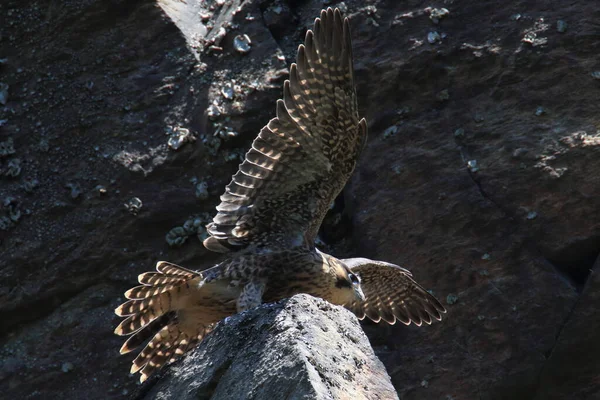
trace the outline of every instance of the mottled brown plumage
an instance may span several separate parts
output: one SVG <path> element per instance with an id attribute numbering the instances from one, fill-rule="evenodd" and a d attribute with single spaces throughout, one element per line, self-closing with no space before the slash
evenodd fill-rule
<path id="1" fill-rule="evenodd" d="M 352 172 L 367 135 L 366 120 L 359 120 L 354 82 L 349 21 L 342 19 L 340 11 L 328 9 L 315 22 L 313 31 L 307 31 L 304 45 L 299 45 L 296 64 L 291 65 L 289 80 L 284 83 L 283 100 L 277 100 L 277 116 L 264 127 L 254 141 L 244 161 L 221 197 L 222 203 L 217 207 L 218 213 L 207 227 L 211 236 L 203 243 L 208 249 L 223 252 L 251 246 L 294 247 L 303 244 L 312 246 L 318 230 L 329 206 L 342 189 Z"/>
<path id="2" fill-rule="evenodd" d="M 192 271 L 166 262 L 157 263 L 157 272 L 142 273 L 138 278 L 141 285 L 126 292 L 127 301 L 114 311 L 125 318 L 115 330 L 118 335 L 131 335 L 121 349 L 121 353 L 128 353 L 149 339 L 151 340 L 133 362 L 132 373 L 140 371 L 142 381 L 163 365 L 174 360 L 201 340 L 217 322 L 232 314 L 300 293 L 307 293 L 347 307 L 361 319 L 366 316 L 376 322 L 430 324 L 445 312 L 444 307 L 430 294 L 412 279 L 410 272 L 393 264 L 360 258 L 341 260 L 319 251 L 314 244 L 319 227 L 331 203 L 340 192 L 353 171 L 367 134 L 365 119 L 359 120 L 354 82 L 349 24 L 339 11 L 328 8 L 316 19 L 313 30 L 307 32 L 304 45 L 299 46 L 296 64 L 292 64 L 289 78 L 284 85 L 283 100 L 277 101 L 277 116 L 262 129 L 221 199 L 217 214 L 207 227 L 210 237 L 203 242 L 207 249 L 228 254 L 228 259 L 203 272 Z"/>

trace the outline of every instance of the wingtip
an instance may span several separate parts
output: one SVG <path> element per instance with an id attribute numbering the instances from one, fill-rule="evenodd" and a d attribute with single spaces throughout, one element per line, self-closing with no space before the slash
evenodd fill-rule
<path id="1" fill-rule="evenodd" d="M 276 115 L 278 119 L 283 119 L 287 117 L 288 116 L 288 112 L 283 99 L 278 99 L 276 102 Z"/>
<path id="2" fill-rule="evenodd" d="M 140 287 L 138 286 L 131 288 L 127 290 L 124 294 L 124 296 L 128 299 L 135 299 L 134 295 L 133 294 L 135 289 Z M 122 305 L 118 307 L 119 308 L 123 307 L 122 306 Z"/>
<path id="3" fill-rule="evenodd" d="M 326 8 L 328 9 L 322 9 L 320 15 L 320 17 L 318 19 L 321 21 L 325 20 L 327 17 L 329 10 L 331 10 L 331 7 Z"/>
<path id="4" fill-rule="evenodd" d="M 383 321 L 390 325 L 395 325 L 397 321 L 397 319 L 393 314 L 392 317 L 394 319 L 389 319 L 382 315 L 381 314 L 381 318 L 380 322 Z"/>
<path id="5" fill-rule="evenodd" d="M 137 278 L 139 283 L 143 285 L 144 277 L 148 275 L 146 274 L 150 274 L 149 272 L 145 272 L 141 274 L 139 274 Z M 152 273 L 153 275 L 153 272 Z"/>
<path id="6" fill-rule="evenodd" d="M 344 32 L 346 32 L 350 33 L 350 21 L 349 17 L 345 17 L 344 16 L 343 21 Z"/>
<path id="7" fill-rule="evenodd" d="M 114 313 L 118 316 L 122 317 L 123 315 L 123 304 L 120 305 L 114 309 Z"/>
<path id="8" fill-rule="evenodd" d="M 172 266 L 179 267 L 179 266 L 167 261 L 161 260 L 157 261 L 157 262 L 155 267 L 157 272 L 163 272 L 163 268 L 166 267 Z"/>
<path id="9" fill-rule="evenodd" d="M 119 336 L 125 336 L 122 325 L 122 321 L 114 330 L 113 333 Z"/>
<path id="10" fill-rule="evenodd" d="M 132 351 L 134 349 L 129 347 L 128 346 L 126 341 L 121 347 L 120 346 L 119 352 L 121 355 L 126 354 Z"/>
<path id="11" fill-rule="evenodd" d="M 300 44 L 298 47 L 297 52 L 297 58 L 296 56 L 297 63 L 300 63 L 300 60 L 303 60 L 305 56 L 305 48 L 304 44 Z"/>
<path id="12" fill-rule="evenodd" d="M 333 8 L 329 7 L 327 9 L 327 16 L 328 20 L 332 20 L 330 19 L 334 18 L 334 12 Z"/>
<path id="13" fill-rule="evenodd" d="M 141 368 L 143 366 L 138 366 L 137 364 L 133 363 L 132 364 L 130 370 L 130 374 L 134 374 L 138 372 Z M 141 382 L 143 382 L 142 380 Z"/>
<path id="14" fill-rule="evenodd" d="M 363 131 L 366 134 L 368 130 L 368 126 L 365 118 L 363 118 L 359 121 L 359 125 L 360 127 Z"/>
<path id="15" fill-rule="evenodd" d="M 319 24 L 323 24 L 328 25 L 332 23 L 336 25 L 340 25 L 345 22 L 348 18 L 344 18 L 341 11 L 338 7 L 334 8 L 330 7 L 325 8 L 327 9 L 322 9 L 320 13 L 319 17 L 315 18 L 315 25 L 318 20 Z"/>
<path id="16" fill-rule="evenodd" d="M 434 308 L 440 313 L 440 321 L 441 319 L 441 314 L 446 314 L 447 312 L 447 310 L 439 300 L 432 294 L 428 291 L 427 292 L 433 299 L 432 303 L 433 303 Z"/>
<path id="17" fill-rule="evenodd" d="M 333 19 L 336 29 L 339 29 L 339 27 L 343 27 L 343 22 L 344 20 L 340 11 L 339 8 L 335 8 L 335 10 L 333 10 Z"/>
<path id="18" fill-rule="evenodd" d="M 304 48 L 312 48 L 312 45 L 315 33 L 312 31 L 315 30 L 316 30 L 313 26 L 313 30 L 308 30 L 307 31 L 305 35 L 304 45 L 300 44 L 302 45 L 299 45 L 299 49 L 301 46 Z M 318 18 L 315 22 L 315 28 L 317 23 Z"/>

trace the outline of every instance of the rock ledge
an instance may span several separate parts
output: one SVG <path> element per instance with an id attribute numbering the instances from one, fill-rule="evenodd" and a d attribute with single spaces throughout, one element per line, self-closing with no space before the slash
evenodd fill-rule
<path id="1" fill-rule="evenodd" d="M 226 319 L 193 351 L 180 362 L 175 364 L 160 378 L 143 398 L 148 399 L 178 398 L 182 399 L 398 399 L 397 394 L 383 365 L 375 355 L 356 317 L 349 311 L 308 295 L 298 295 L 274 304 L 265 305 L 253 310 Z"/>

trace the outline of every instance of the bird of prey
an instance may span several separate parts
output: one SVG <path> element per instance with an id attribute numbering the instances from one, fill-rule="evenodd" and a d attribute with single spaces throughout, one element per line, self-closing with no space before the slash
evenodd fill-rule
<path id="1" fill-rule="evenodd" d="M 313 29 L 307 31 L 304 44 L 298 47 L 296 63 L 290 66 L 289 80 L 284 81 L 283 98 L 277 101 L 276 116 L 259 133 L 221 198 L 217 214 L 206 229 L 210 235 L 204 242 L 206 249 L 229 254 L 225 261 L 199 273 L 167 262 L 158 262 L 155 272 L 147 272 L 138 277 L 140 285 L 124 293 L 128 300 L 114 311 L 125 318 L 115 330 L 116 335 L 131 335 L 121 348 L 121 353 L 129 352 L 151 339 L 134 360 L 131 372 L 141 372 L 141 382 L 163 365 L 174 360 L 196 344 L 221 320 L 230 315 L 301 293 L 306 293 L 346 307 L 362 319 L 366 316 L 374 322 L 428 324 L 440 319 L 445 310 L 438 300 L 415 281 L 409 271 L 394 264 L 361 258 L 339 259 L 316 249 L 315 240 L 321 223 L 331 203 L 340 192 L 353 171 L 367 136 L 366 119 L 359 120 L 355 88 L 349 20 L 343 19 L 339 10 L 328 8 L 315 20 Z"/>

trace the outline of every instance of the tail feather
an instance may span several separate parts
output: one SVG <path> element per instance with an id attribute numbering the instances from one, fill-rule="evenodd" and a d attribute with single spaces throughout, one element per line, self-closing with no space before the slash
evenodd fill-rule
<path id="1" fill-rule="evenodd" d="M 159 261 L 156 267 L 157 271 L 165 275 L 173 277 L 180 277 L 186 280 L 188 279 L 192 279 L 199 276 L 198 272 L 167 262 L 163 261 Z"/>
<path id="2" fill-rule="evenodd" d="M 168 283 L 178 283 L 186 280 L 187 279 L 179 276 L 174 276 L 168 275 L 158 272 L 146 272 L 138 275 L 138 280 L 142 285 L 151 286 L 160 286 L 164 285 Z"/>
<path id="3" fill-rule="evenodd" d="M 132 374 L 141 370 L 141 382 L 145 381 L 151 373 L 175 359 L 197 343 L 210 329 L 210 324 L 204 325 L 202 320 L 187 321 L 183 326 L 178 317 L 181 313 L 186 313 L 186 302 L 189 297 L 192 286 L 200 283 L 202 275 L 193 271 L 162 261 L 157 264 L 157 272 L 149 272 L 139 275 L 138 279 L 141 285 L 128 290 L 125 295 L 129 299 L 114 310 L 118 316 L 126 317 L 115 329 L 116 335 L 131 335 L 125 342 L 119 351 L 123 354 L 130 352 L 151 338 L 151 340 L 134 360 L 131 370 Z"/>
<path id="4" fill-rule="evenodd" d="M 134 334 L 132 335 L 125 341 L 120 350 L 120 354 L 125 354 L 131 352 L 151 338 L 166 325 L 176 322 L 176 312 L 169 312 L 156 319 Z"/>
<path id="5" fill-rule="evenodd" d="M 167 347 L 166 339 L 170 337 L 171 331 L 175 330 L 171 326 L 167 325 L 154 335 L 152 339 L 133 361 L 133 364 L 131 368 L 131 373 L 135 373 L 149 365 L 150 367 L 147 371 L 152 367 L 157 366 L 157 363 L 161 365 L 167 361 L 165 360 L 160 361 L 165 355 L 165 351 Z"/>
<path id="6" fill-rule="evenodd" d="M 130 289 L 125 293 L 125 297 L 132 300 L 136 300 L 145 299 L 162 293 L 170 290 L 177 286 L 177 283 L 166 283 L 162 286 L 156 287 L 144 285 L 134 287 Z"/>
<path id="7" fill-rule="evenodd" d="M 170 310 L 171 309 L 165 309 L 159 306 L 155 308 L 148 308 L 130 315 L 115 328 L 114 333 L 121 336 L 132 334 L 138 331 Z"/>
<path id="8" fill-rule="evenodd" d="M 189 285 L 186 283 L 178 285 L 167 285 L 161 288 L 149 288 L 155 290 L 147 290 L 148 297 L 141 299 L 132 299 L 125 302 L 115 309 L 115 313 L 120 316 L 136 315 L 144 312 L 148 310 L 161 311 L 167 312 L 167 311 L 177 304 L 172 304 L 178 301 L 177 295 L 179 295 L 183 286 L 185 289 L 189 289 Z"/>
<path id="9" fill-rule="evenodd" d="M 197 344 L 199 341 L 210 329 L 201 330 L 197 336 L 191 336 L 180 329 L 179 325 L 170 324 L 162 328 L 153 338 L 134 360 L 131 369 L 131 374 L 140 371 L 140 381 L 143 382 L 154 372 L 166 364 L 175 361 L 178 357 Z"/>

